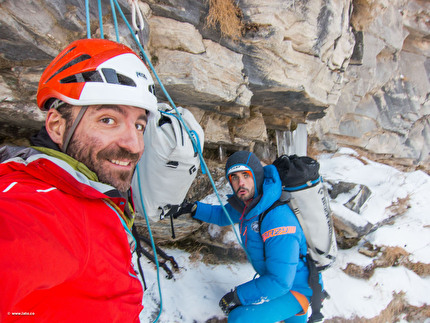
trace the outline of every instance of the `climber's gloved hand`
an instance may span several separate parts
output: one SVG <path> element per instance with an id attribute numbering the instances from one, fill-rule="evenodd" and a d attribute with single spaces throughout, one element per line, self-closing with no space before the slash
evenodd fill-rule
<path id="1" fill-rule="evenodd" d="M 186 214 L 191 214 L 192 217 L 196 211 L 197 205 L 196 203 L 192 203 L 185 200 L 184 200 L 177 211 L 170 215 L 175 219 L 177 218 L 181 215 Z"/>
<path id="2" fill-rule="evenodd" d="M 227 315 L 234 309 L 237 307 L 242 305 L 238 297 L 236 289 L 235 289 L 224 295 L 221 299 L 219 303 L 219 305 L 223 312 Z"/>

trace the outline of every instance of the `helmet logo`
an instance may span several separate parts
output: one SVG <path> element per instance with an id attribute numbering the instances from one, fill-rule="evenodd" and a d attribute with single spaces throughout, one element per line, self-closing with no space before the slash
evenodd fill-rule
<path id="1" fill-rule="evenodd" d="M 147 79 L 146 75 L 144 73 L 136 71 L 136 74 L 138 78 L 141 77 L 145 79 Z"/>

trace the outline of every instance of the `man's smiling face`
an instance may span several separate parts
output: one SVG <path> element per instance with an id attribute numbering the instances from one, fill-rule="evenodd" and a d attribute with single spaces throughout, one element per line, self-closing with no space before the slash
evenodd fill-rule
<path id="1" fill-rule="evenodd" d="M 67 150 L 68 155 L 83 163 L 98 176 L 99 181 L 105 183 L 109 184 L 121 191 L 126 191 L 129 189 L 135 168 L 144 150 L 143 134 L 147 123 L 147 117 L 146 110 L 135 107 L 120 105 L 101 105 L 97 106 L 90 106 L 85 113 L 74 134 Z M 73 113 L 75 116 L 81 107 L 72 107 L 77 110 Z"/>

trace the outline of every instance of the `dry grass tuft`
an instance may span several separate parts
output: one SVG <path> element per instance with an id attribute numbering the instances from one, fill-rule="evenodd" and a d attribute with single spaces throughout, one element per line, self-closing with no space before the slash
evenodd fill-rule
<path id="1" fill-rule="evenodd" d="M 343 271 L 348 275 L 352 277 L 359 278 L 368 279 L 372 276 L 374 271 L 374 267 L 371 265 L 365 267 L 361 267 L 355 264 L 351 263 L 349 263 L 345 269 Z"/>
<path id="2" fill-rule="evenodd" d="M 409 253 L 401 247 L 376 247 L 368 243 L 359 250 L 359 252 L 371 258 L 378 257 L 373 260 L 372 264 L 365 267 L 361 267 L 355 264 L 349 263 L 344 270 L 345 273 L 353 277 L 365 279 L 369 279 L 373 274 L 376 268 L 383 268 L 399 266 L 403 266 L 414 272 L 421 277 L 425 277 L 430 276 L 430 264 L 427 264 L 419 262 L 411 262 L 409 259 Z"/>
<path id="3" fill-rule="evenodd" d="M 202 253 L 203 251 L 208 252 L 208 247 L 200 244 L 197 245 L 193 248 L 186 250 L 191 253 L 190 254 L 189 259 L 191 263 L 196 263 L 201 261 L 202 259 Z"/>
<path id="4" fill-rule="evenodd" d="M 242 12 L 239 7 L 236 6 L 232 0 L 209 0 L 209 11 L 208 16 L 206 20 L 206 26 L 215 28 L 219 26 L 222 35 L 229 37 L 235 40 L 239 39 L 242 35 L 244 26 L 241 19 L 242 17 Z"/>
<path id="5" fill-rule="evenodd" d="M 377 267 L 381 267 L 385 268 L 395 266 L 404 265 L 408 263 L 409 261 L 408 259 L 409 253 L 402 248 L 400 247 L 385 247 L 387 248 L 382 248 L 381 250 L 383 254 L 382 255 L 379 259 L 374 260 L 374 266 Z"/>
<path id="6" fill-rule="evenodd" d="M 430 305 L 424 305 L 420 307 L 410 306 L 409 306 L 405 312 L 407 313 L 406 318 L 407 322 L 424 322 L 430 318 Z"/>
<path id="7" fill-rule="evenodd" d="M 377 257 L 378 253 L 379 253 L 381 248 L 375 246 L 368 242 L 367 242 L 357 251 L 362 254 L 370 258 L 374 258 Z"/>
<path id="8" fill-rule="evenodd" d="M 324 320 L 325 323 L 381 323 L 403 321 L 406 319 L 407 322 L 423 322 L 430 317 L 430 305 L 424 305 L 420 307 L 413 306 L 408 304 L 405 298 L 405 294 L 402 292 L 399 293 L 393 293 L 393 298 L 386 308 L 378 315 L 372 318 L 356 317 L 348 319 L 337 317 L 332 318 Z"/>
<path id="9" fill-rule="evenodd" d="M 393 298 L 386 308 L 377 316 L 372 318 L 356 317 L 348 320 L 340 317 L 336 317 L 329 319 L 323 321 L 326 323 L 377 323 L 395 322 L 399 320 L 405 313 L 409 313 L 415 311 L 414 314 L 407 318 L 413 319 L 426 315 L 426 308 L 417 308 L 408 304 L 405 299 L 405 294 L 402 292 L 399 293 L 393 293 Z"/>
<path id="10" fill-rule="evenodd" d="M 410 198 L 410 196 L 409 195 L 404 198 L 398 198 L 396 202 L 394 202 L 389 206 L 386 209 L 390 212 L 391 216 L 399 216 L 404 214 L 410 207 L 410 202 L 409 204 Z"/>
<path id="11" fill-rule="evenodd" d="M 421 277 L 423 277 L 430 276 L 430 264 L 426 264 L 419 262 L 417 263 L 408 263 L 407 262 L 406 267 L 414 272 Z"/>
<path id="12" fill-rule="evenodd" d="M 373 318 L 365 322 L 380 323 L 391 322 L 395 322 L 403 312 L 407 306 L 407 303 L 405 299 L 405 294 L 402 292 L 398 293 L 394 293 L 392 301 L 388 304 L 387 308 L 382 311 L 377 317 Z"/>

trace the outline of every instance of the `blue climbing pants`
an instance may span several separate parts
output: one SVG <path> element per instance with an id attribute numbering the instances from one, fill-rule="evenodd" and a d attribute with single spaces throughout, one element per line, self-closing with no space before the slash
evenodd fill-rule
<path id="1" fill-rule="evenodd" d="M 281 321 L 288 323 L 307 323 L 307 313 L 304 315 L 295 315 L 302 312 L 302 307 L 294 295 L 290 291 L 287 294 L 273 300 L 257 305 L 240 306 L 230 312 L 228 319 L 228 323 L 273 323 Z"/>

